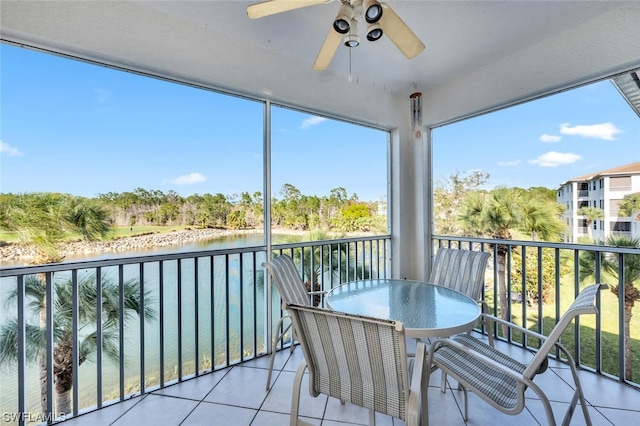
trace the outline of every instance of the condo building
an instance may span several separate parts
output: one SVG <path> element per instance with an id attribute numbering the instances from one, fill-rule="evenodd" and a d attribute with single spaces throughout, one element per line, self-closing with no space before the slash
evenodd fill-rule
<path id="1" fill-rule="evenodd" d="M 627 236 L 633 238 L 640 238 L 640 212 L 632 212 L 633 217 L 623 215 L 620 210 L 620 204 L 625 197 L 640 192 L 640 161 L 570 179 L 560 185 L 557 191 L 557 201 L 566 207 L 563 218 L 567 226 L 565 237 L 565 242 L 577 242 L 582 238 L 588 238 L 598 241 L 603 241 L 612 235 Z M 600 210 L 602 214 L 597 219 L 580 214 L 580 209 L 584 207 L 591 207 Z"/>

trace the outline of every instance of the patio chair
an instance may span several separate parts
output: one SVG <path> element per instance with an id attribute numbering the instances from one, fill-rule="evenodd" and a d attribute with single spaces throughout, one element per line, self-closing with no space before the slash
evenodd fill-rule
<path id="1" fill-rule="evenodd" d="M 428 281 L 431 283 L 447 287 L 462 293 L 479 302 L 482 295 L 482 291 L 485 280 L 485 271 L 490 254 L 483 251 L 475 251 L 460 249 L 454 249 L 442 247 L 437 251 Z"/>
<path id="2" fill-rule="evenodd" d="M 464 419 L 468 421 L 467 389 L 471 390 L 482 399 L 503 413 L 517 415 L 523 410 L 526 401 L 525 392 L 528 388 L 533 390 L 543 404 L 549 425 L 556 425 L 555 419 L 548 399 L 542 390 L 533 380 L 536 375 L 544 373 L 548 366 L 548 356 L 552 349 L 556 348 L 565 356 L 572 373 L 575 389 L 571 403 L 564 416 L 563 425 L 569 424 L 576 405 L 579 400 L 587 425 L 591 424 L 590 418 L 573 358 L 570 353 L 559 341 L 562 334 L 573 319 L 582 314 L 596 314 L 595 298 L 601 288 L 606 288 L 606 285 L 594 284 L 583 289 L 547 337 L 495 317 L 490 319 L 509 327 L 540 341 L 541 345 L 536 354 L 528 364 L 524 364 L 504 354 L 493 347 L 467 334 L 462 334 L 451 338 L 434 341 L 429 348 L 427 366 L 433 365 L 457 380 L 464 394 Z M 428 425 L 428 413 L 423 421 Z"/>
<path id="3" fill-rule="evenodd" d="M 400 322 L 365 317 L 300 305 L 287 305 L 286 309 L 291 315 L 305 359 L 297 369 L 293 387 L 290 425 L 309 425 L 298 418 L 301 387 L 303 377 L 308 369 L 309 392 L 314 398 L 322 394 L 369 409 L 369 423 L 375 426 L 375 411 L 404 420 L 406 425 L 418 425 L 422 416 L 422 389 L 427 387 L 425 366 L 426 356 L 424 343 L 418 343 L 416 360 L 407 359 L 404 325 Z"/>
<path id="4" fill-rule="evenodd" d="M 488 306 L 482 299 L 482 292 L 485 282 L 485 273 L 487 264 L 490 254 L 483 251 L 476 251 L 461 249 L 455 249 L 444 247 L 439 247 L 434 260 L 428 282 L 455 290 L 467 296 L 476 301 L 481 305 L 482 311 L 488 313 Z M 443 374 L 442 379 L 443 387 L 447 376 Z"/>
<path id="5" fill-rule="evenodd" d="M 268 270 L 271 277 L 277 288 L 283 302 L 305 305 L 311 305 L 311 298 L 315 298 L 325 293 L 321 291 L 307 291 L 298 271 L 296 266 L 291 257 L 283 254 L 263 263 L 262 266 Z M 270 389 L 272 373 L 278 340 L 284 342 L 284 337 L 292 327 L 292 323 L 289 323 L 283 330 L 282 328 L 284 321 L 291 317 L 286 314 L 281 317 L 276 326 L 276 330 L 282 330 L 274 337 L 266 388 L 267 392 Z M 291 353 L 295 348 L 293 334 L 290 349 Z"/>

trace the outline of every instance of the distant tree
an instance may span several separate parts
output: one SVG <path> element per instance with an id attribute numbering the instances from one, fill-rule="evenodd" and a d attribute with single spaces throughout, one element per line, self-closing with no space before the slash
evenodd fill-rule
<path id="1" fill-rule="evenodd" d="M 578 215 L 585 217 L 587 225 L 587 230 L 589 239 L 592 239 L 592 225 L 595 220 L 600 220 L 604 218 L 604 214 L 602 210 L 595 207 L 581 207 L 577 212 Z"/>
<path id="2" fill-rule="evenodd" d="M 489 174 L 479 171 L 475 171 L 468 174 L 462 174 L 458 172 L 446 179 L 440 180 L 435 185 L 433 198 L 434 200 L 434 231 L 436 234 L 449 235 L 460 235 L 462 232 L 462 225 L 455 219 L 460 215 L 464 200 L 470 192 L 479 190 L 489 180 Z"/>
<path id="3" fill-rule="evenodd" d="M 20 241 L 33 246 L 39 254 L 33 263 L 54 263 L 62 260 L 58 245 L 70 235 L 75 234 L 88 241 L 107 236 L 111 229 L 107 211 L 95 203 L 85 198 L 55 193 L 26 193 L 2 197 L 0 204 L 0 230 L 18 232 Z"/>
<path id="4" fill-rule="evenodd" d="M 512 292 L 515 294 L 522 294 L 523 286 L 523 280 L 525 285 L 525 300 L 528 305 L 532 305 L 536 303 L 551 303 L 554 297 L 553 284 L 555 281 L 555 272 L 553 268 L 546 265 L 553 265 L 555 260 L 554 250 L 549 248 L 544 248 L 540 251 L 533 247 L 527 247 L 526 254 L 526 258 L 524 263 L 522 257 L 523 248 L 517 248 L 512 250 Z M 560 263 L 560 276 L 571 273 L 571 268 L 567 262 Z M 539 260 L 541 261 L 542 266 L 541 270 L 537 267 Z M 538 258 L 541 251 L 542 259 Z M 540 271 L 543 275 L 538 275 Z M 524 273 L 526 266 L 526 275 Z"/>
<path id="5" fill-rule="evenodd" d="M 532 235 L 554 240 L 559 238 L 559 233 L 562 228 L 558 206 L 545 206 L 550 201 L 543 201 L 537 198 L 531 198 L 528 193 L 521 190 L 512 188 L 499 187 L 487 193 L 477 192 L 470 192 L 464 200 L 459 218 L 466 236 L 486 236 L 501 240 L 510 240 L 515 230 L 525 231 Z M 500 315 L 507 321 L 508 306 L 506 278 L 506 265 L 508 249 L 505 244 L 496 244 L 498 296 Z M 533 207 L 537 202 L 541 207 Z"/>
<path id="6" fill-rule="evenodd" d="M 221 193 L 217 193 L 216 195 L 205 194 L 205 199 L 206 207 L 210 213 L 210 217 L 213 222 L 211 225 L 217 227 L 225 227 L 227 220 L 227 216 L 230 212 L 232 208 L 232 204 L 228 201 L 225 195 Z"/>
<path id="7" fill-rule="evenodd" d="M 473 235 L 486 235 L 496 239 L 507 240 L 512 239 L 512 230 L 516 229 L 520 222 L 520 213 L 519 209 L 520 201 L 518 192 L 507 188 L 497 188 L 487 194 L 477 192 L 468 194 L 460 216 L 467 232 Z M 499 307 L 502 318 L 506 319 L 508 308 L 506 278 L 506 263 L 507 249 L 505 245 L 498 244 L 496 248 L 497 258 L 497 268 L 498 294 Z"/>
<path id="8" fill-rule="evenodd" d="M 246 219 L 246 215 L 244 210 L 232 210 L 227 216 L 227 227 L 231 229 L 243 229 L 247 227 Z"/>
<path id="9" fill-rule="evenodd" d="M 552 200 L 538 194 L 525 193 L 521 199 L 521 219 L 518 226 L 520 230 L 527 233 L 533 241 L 540 239 L 547 241 L 557 241 L 565 228 L 565 226 L 560 217 L 565 208 L 554 200 Z"/>
<path id="10" fill-rule="evenodd" d="M 614 281 L 609 289 L 620 299 L 620 272 L 622 272 L 624 293 L 624 333 L 625 379 L 632 380 L 633 376 L 633 361 L 631 351 L 631 325 L 632 311 L 636 302 L 640 301 L 640 255 L 625 254 L 622 269 L 619 263 L 620 257 L 611 253 L 604 253 L 601 259 L 602 268 Z M 595 279 L 595 256 L 600 253 L 592 251 L 582 251 L 579 258 L 580 281 Z M 640 239 L 623 236 L 609 236 L 605 243 L 601 242 L 597 244 L 618 247 L 640 248 Z"/>
<path id="11" fill-rule="evenodd" d="M 541 199 L 552 202 L 557 202 L 557 195 L 556 190 L 544 187 L 538 186 L 536 187 L 529 187 L 526 191 L 531 198 L 536 198 Z"/>
<path id="12" fill-rule="evenodd" d="M 636 221 L 640 221 L 640 192 L 635 194 L 626 195 L 621 202 L 619 206 L 620 210 L 620 216 L 633 217 Z"/>
<path id="13" fill-rule="evenodd" d="M 334 227 L 339 230 L 345 232 L 349 232 L 362 231 L 362 228 L 368 226 L 368 219 L 372 216 L 368 205 L 363 203 L 353 203 L 340 210 L 333 222 Z"/>

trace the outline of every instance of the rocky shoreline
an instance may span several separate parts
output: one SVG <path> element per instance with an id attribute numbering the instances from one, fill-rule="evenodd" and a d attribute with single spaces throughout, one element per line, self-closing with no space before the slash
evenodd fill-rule
<path id="1" fill-rule="evenodd" d="M 58 252 L 65 257 L 70 257 L 87 254 L 112 253 L 142 250 L 153 248 L 185 244 L 227 236 L 255 233 L 259 231 L 253 230 L 196 229 L 159 233 L 121 238 L 108 241 L 96 241 L 90 242 L 82 241 L 62 243 Z M 28 264 L 30 260 L 36 258 L 37 254 L 33 246 L 16 243 L 9 243 L 0 247 L 0 263 L 9 262 L 17 262 Z"/>

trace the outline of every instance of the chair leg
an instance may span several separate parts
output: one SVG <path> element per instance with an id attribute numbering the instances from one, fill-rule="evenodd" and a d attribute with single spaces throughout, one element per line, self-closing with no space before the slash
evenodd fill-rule
<path id="1" fill-rule="evenodd" d="M 303 376 L 307 366 L 305 362 L 302 362 L 298 368 L 294 380 L 292 394 L 292 398 L 290 420 L 290 426 L 295 426 L 306 423 L 298 420 L 299 415 L 299 411 L 300 395 Z"/>
<path id="2" fill-rule="evenodd" d="M 460 385 L 458 386 L 459 390 L 461 388 L 463 392 L 464 396 L 464 421 L 467 422 L 468 420 L 468 392 L 466 388 L 464 386 Z"/>
<path id="3" fill-rule="evenodd" d="M 575 409 L 575 406 L 579 400 L 582 409 L 586 424 L 591 425 L 592 424 L 586 401 L 584 397 L 583 391 L 577 372 L 575 365 L 572 359 L 570 365 L 576 389 L 573 396 L 571 404 L 567 411 L 563 420 L 563 426 L 568 425 Z"/>
<path id="4" fill-rule="evenodd" d="M 270 356 L 270 362 L 266 386 L 266 389 L 268 392 L 271 386 L 271 380 L 274 362 L 276 351 L 274 347 Z"/>
<path id="5" fill-rule="evenodd" d="M 376 423 L 375 418 L 375 411 L 372 409 L 370 409 L 369 412 L 369 425 L 371 426 L 375 426 Z"/>
<path id="6" fill-rule="evenodd" d="M 283 331 L 283 332 L 276 336 L 273 341 L 272 347 L 272 351 L 270 357 L 270 362 L 266 386 L 266 390 L 269 391 L 271 384 L 271 380 L 273 368 L 275 357 L 277 350 L 277 342 L 282 339 L 287 332 L 292 326 L 291 322 Z M 287 316 L 280 319 L 276 327 L 276 330 L 280 329 L 284 320 Z M 292 346 L 293 348 L 293 341 Z"/>

